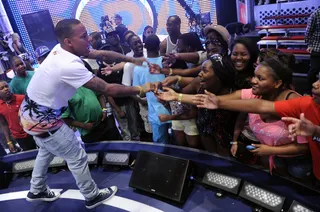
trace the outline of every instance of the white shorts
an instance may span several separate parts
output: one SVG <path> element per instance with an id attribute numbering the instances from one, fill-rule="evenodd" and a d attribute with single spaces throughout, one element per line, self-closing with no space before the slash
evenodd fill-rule
<path id="1" fill-rule="evenodd" d="M 192 119 L 188 120 L 172 120 L 172 129 L 178 131 L 182 131 L 186 134 L 190 136 L 194 136 L 199 135 L 198 129 L 197 128 L 195 119 Z"/>

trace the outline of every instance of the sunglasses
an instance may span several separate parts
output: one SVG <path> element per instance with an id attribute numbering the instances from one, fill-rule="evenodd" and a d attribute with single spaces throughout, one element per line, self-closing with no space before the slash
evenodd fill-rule
<path id="1" fill-rule="evenodd" d="M 220 63 L 223 67 L 223 57 L 219 54 L 212 54 L 214 55 L 210 56 L 210 59 L 216 62 L 220 62 Z"/>

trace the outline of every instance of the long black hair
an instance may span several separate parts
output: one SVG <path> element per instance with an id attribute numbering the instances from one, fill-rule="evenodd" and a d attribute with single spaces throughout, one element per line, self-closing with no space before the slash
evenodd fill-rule
<path id="1" fill-rule="evenodd" d="M 234 40 L 233 44 L 231 46 L 231 55 L 235 45 L 240 44 L 244 45 L 248 51 L 249 55 L 250 55 L 250 59 L 245 70 L 240 72 L 237 72 L 236 80 L 236 84 L 238 89 L 242 89 L 251 88 L 251 79 L 254 75 L 254 69 L 255 71 L 254 65 L 256 62 L 259 55 L 259 50 L 257 46 L 257 43 L 252 40 L 252 39 L 245 37 L 238 37 L 238 38 Z"/>
<path id="2" fill-rule="evenodd" d="M 148 25 L 144 28 L 142 38 L 142 42 L 145 43 L 146 36 L 144 35 L 147 29 L 152 28 L 153 30 L 153 27 L 149 25 Z"/>
<path id="3" fill-rule="evenodd" d="M 248 51 L 250 56 L 250 59 L 245 71 L 243 71 L 247 73 L 247 75 L 252 76 L 254 75 L 254 62 L 255 64 L 259 55 L 259 50 L 257 46 L 257 43 L 251 39 L 247 37 L 238 37 L 238 38 L 234 40 L 233 44 L 231 46 L 231 55 L 235 45 L 240 44 L 244 45 Z"/>
<path id="4" fill-rule="evenodd" d="M 222 56 L 218 54 L 213 54 L 209 59 L 212 63 L 212 67 L 216 75 L 219 79 L 221 81 L 222 85 L 232 89 L 236 88 L 235 80 L 236 76 L 236 71 L 234 66 L 229 56 Z"/>

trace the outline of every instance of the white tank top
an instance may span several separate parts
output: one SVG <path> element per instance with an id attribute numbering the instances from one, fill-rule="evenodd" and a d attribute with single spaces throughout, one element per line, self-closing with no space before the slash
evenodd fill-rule
<path id="1" fill-rule="evenodd" d="M 167 42 L 167 46 L 166 51 L 167 55 L 169 53 L 176 53 L 177 51 L 176 52 L 177 45 L 172 42 L 170 38 L 170 36 L 169 36 L 166 38 Z"/>

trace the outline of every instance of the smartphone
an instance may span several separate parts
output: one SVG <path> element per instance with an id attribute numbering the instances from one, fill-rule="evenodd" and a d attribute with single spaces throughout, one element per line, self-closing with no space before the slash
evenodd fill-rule
<path id="1" fill-rule="evenodd" d="M 251 145 L 247 145 L 246 148 L 246 149 L 250 151 L 256 149 L 256 147 Z"/>

